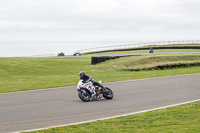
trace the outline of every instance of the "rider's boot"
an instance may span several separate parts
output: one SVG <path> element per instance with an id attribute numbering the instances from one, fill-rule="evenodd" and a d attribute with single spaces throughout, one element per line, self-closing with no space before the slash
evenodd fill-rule
<path id="1" fill-rule="evenodd" d="M 93 85 L 97 85 L 98 87 L 97 89 L 95 88 L 95 91 L 96 91 L 97 95 L 100 93 L 102 93 L 102 90 L 104 90 L 104 87 L 98 82 L 97 81 L 93 81 Z M 101 87 L 101 89 L 98 88 Z M 96 90 L 97 90 L 97 91 Z"/>
<path id="2" fill-rule="evenodd" d="M 95 88 L 96 96 L 100 95 L 99 94 L 99 89 L 97 88 Z"/>
<path id="3" fill-rule="evenodd" d="M 96 99 L 97 96 L 95 90 L 93 90 L 92 98 L 93 100 Z"/>
<path id="4" fill-rule="evenodd" d="M 100 88 L 101 86 L 100 93 L 104 93 L 103 92 L 105 89 L 105 87 L 101 85 Z"/>

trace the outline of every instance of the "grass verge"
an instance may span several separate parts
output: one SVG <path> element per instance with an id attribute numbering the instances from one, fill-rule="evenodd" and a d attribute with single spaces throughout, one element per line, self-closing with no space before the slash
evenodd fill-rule
<path id="1" fill-rule="evenodd" d="M 145 133 L 158 133 L 162 132 L 169 133 L 199 133 L 200 131 L 200 102 L 195 102 L 197 103 L 192 103 L 190 104 L 173 107 L 163 109 L 149 112 L 121 117 L 107 120 L 99 121 L 94 122 L 68 126 L 55 128 L 51 128 L 44 130 L 30 132 L 33 133 L 53 133 L 57 132 L 61 133 L 80 133 L 78 132 L 85 133 L 103 133 L 101 132 L 107 133 L 111 133 L 109 132 L 115 133 L 130 132 L 130 133 L 134 132 Z"/>
<path id="2" fill-rule="evenodd" d="M 84 71 L 88 74 L 92 76 L 96 80 L 102 80 L 105 82 L 111 82 L 127 80 L 139 79 L 169 76 L 188 74 L 200 73 L 200 67 L 191 67 L 175 69 L 157 70 L 144 71 L 134 72 L 124 71 L 123 69 L 129 68 L 140 67 L 146 67 L 153 64 L 165 62 L 174 62 L 178 61 L 182 62 L 187 61 L 199 61 L 200 59 L 199 54 L 192 55 L 188 55 L 184 54 L 184 55 L 178 57 L 178 55 L 162 55 L 151 57 L 152 56 L 129 57 L 108 61 L 97 65 L 90 65 L 91 57 L 63 58 L 0 58 L 0 93 L 12 92 L 48 88 L 68 86 L 75 86 L 79 79 L 78 74 L 80 71 Z M 131 64 L 135 62 L 139 65 Z M 126 66 L 123 64 L 130 63 Z"/>

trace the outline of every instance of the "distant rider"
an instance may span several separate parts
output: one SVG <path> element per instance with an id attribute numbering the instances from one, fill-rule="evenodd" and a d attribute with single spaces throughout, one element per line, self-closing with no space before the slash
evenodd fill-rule
<path id="1" fill-rule="evenodd" d="M 92 79 L 93 78 L 89 75 L 86 75 L 85 72 L 81 71 L 79 74 L 80 79 L 84 82 L 82 83 L 86 83 L 90 81 L 92 82 L 94 86 L 96 85 L 102 88 L 103 89 L 104 89 L 102 85 L 96 81 Z"/>

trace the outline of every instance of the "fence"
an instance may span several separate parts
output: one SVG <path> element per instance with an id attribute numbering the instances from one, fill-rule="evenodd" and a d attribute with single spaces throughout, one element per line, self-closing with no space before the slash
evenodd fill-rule
<path id="1" fill-rule="evenodd" d="M 115 50 L 120 49 L 125 49 L 134 48 L 148 46 L 163 45 L 182 44 L 200 44 L 200 40 L 191 40 L 187 41 L 168 41 L 156 42 L 144 43 L 130 44 L 122 45 L 110 46 L 100 47 L 85 49 L 77 51 L 78 52 L 82 53 L 81 54 L 94 52 L 103 51 Z"/>
<path id="2" fill-rule="evenodd" d="M 57 57 L 57 55 L 53 54 L 45 54 L 41 55 L 37 55 L 27 56 L 23 56 L 26 57 Z"/>

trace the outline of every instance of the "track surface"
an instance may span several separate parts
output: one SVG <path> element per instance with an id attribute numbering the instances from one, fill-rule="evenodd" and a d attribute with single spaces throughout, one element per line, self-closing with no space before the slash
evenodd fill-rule
<path id="1" fill-rule="evenodd" d="M 139 56 L 142 55 L 140 56 L 145 55 L 151 55 L 166 54 L 200 54 L 200 52 L 161 52 L 147 53 L 123 53 L 109 54 L 109 52 L 106 54 L 91 54 L 79 56 L 64 56 L 67 57 L 85 57 L 100 56 L 127 56 L 128 55 Z"/>
<path id="2" fill-rule="evenodd" d="M 47 127 L 72 123 L 90 120 L 118 115 L 164 106 L 199 99 L 200 97 L 200 74 L 192 74 L 194 75 L 189 75 L 169 77 L 150 79 L 120 82 L 108 83 L 103 84 L 109 87 L 114 91 L 115 96 L 113 100 L 108 100 L 102 99 L 97 101 L 93 101 L 85 103 L 80 100 L 77 95 L 76 87 L 67 87 L 43 90 L 22 92 L 2 94 L 0 94 L 0 133 L 11 132 Z"/>

